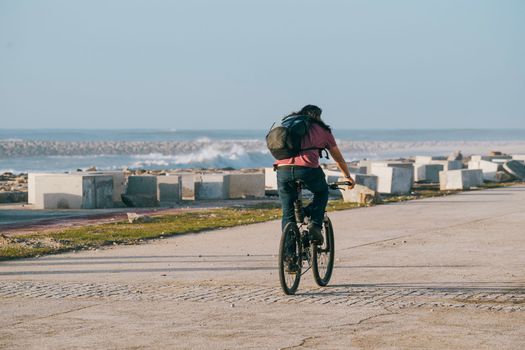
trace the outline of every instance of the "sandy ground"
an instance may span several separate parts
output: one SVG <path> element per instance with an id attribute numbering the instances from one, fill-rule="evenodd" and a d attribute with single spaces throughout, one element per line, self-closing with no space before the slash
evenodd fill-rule
<path id="1" fill-rule="evenodd" d="M 309 271 L 304 275 L 297 296 L 286 296 L 280 291 L 276 266 L 279 237 L 279 222 L 271 222 L 164 239 L 137 246 L 127 246 L 0 263 L 0 348 L 5 349 L 289 349 L 403 349 L 407 348 L 456 349 L 523 349 L 525 343 L 525 186 L 470 192 L 444 197 L 331 213 L 336 235 L 336 267 L 329 287 L 317 288 Z"/>

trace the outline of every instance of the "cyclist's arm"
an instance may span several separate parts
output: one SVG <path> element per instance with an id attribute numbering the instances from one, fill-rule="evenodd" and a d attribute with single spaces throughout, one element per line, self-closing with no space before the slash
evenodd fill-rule
<path id="1" fill-rule="evenodd" d="M 346 179 L 351 182 L 354 183 L 354 179 L 351 177 L 349 169 L 347 164 L 342 154 L 337 146 L 336 146 L 329 148 L 329 151 L 332 157 L 335 161 L 338 167 L 343 174 Z"/>

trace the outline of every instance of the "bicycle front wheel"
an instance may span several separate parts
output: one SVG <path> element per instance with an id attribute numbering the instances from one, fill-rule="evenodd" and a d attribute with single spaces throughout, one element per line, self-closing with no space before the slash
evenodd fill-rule
<path id="1" fill-rule="evenodd" d="M 322 246 L 316 244 L 312 244 L 312 269 L 315 281 L 320 286 L 326 286 L 330 279 L 333 271 L 335 247 L 333 227 L 330 220 L 326 215 L 322 231 L 324 242 Z"/>
<path id="2" fill-rule="evenodd" d="M 301 242 L 299 229 L 295 223 L 291 222 L 286 225 L 282 233 L 280 244 L 279 257 L 279 272 L 280 284 L 285 294 L 292 295 L 296 292 L 300 281 L 302 264 L 301 255 Z"/>

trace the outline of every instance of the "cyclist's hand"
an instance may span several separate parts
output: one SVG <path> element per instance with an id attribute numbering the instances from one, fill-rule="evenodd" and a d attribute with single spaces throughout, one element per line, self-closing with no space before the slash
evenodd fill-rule
<path id="1" fill-rule="evenodd" d="M 348 188 L 349 190 L 354 188 L 355 184 L 355 182 L 350 175 L 349 177 L 345 177 L 345 179 L 348 183 Z"/>

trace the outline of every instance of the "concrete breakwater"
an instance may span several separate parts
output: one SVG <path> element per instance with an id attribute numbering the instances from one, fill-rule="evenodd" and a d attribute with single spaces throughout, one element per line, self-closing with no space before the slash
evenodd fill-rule
<path id="1" fill-rule="evenodd" d="M 21 157 L 49 156 L 121 155 L 145 155 L 150 154 L 173 155 L 186 155 L 189 161 L 192 157 L 206 152 L 224 156 L 252 154 L 269 155 L 264 142 L 264 136 L 261 134 L 261 139 L 239 140 L 220 140 L 200 139 L 189 141 L 55 141 L 29 140 L 10 140 L 0 141 L 0 159 L 5 159 Z M 510 153 L 525 153 L 525 141 L 355 141 L 339 140 L 339 145 L 342 151 L 351 158 L 366 158 L 379 159 L 387 157 L 407 157 L 414 154 L 446 154 L 459 149 L 465 153 L 481 153 L 491 149 L 496 149 Z M 257 166 L 266 166 L 271 159 L 260 158 L 266 162 Z"/>
<path id="2" fill-rule="evenodd" d="M 218 151 L 231 152 L 234 145 L 247 149 L 258 149 L 262 147 L 263 143 L 257 140 L 235 141 L 211 141 L 207 140 L 185 141 L 163 141 L 159 142 L 141 141 L 85 141 L 81 142 L 57 141 L 39 141 L 31 140 L 29 141 L 0 141 L 0 158 L 28 157 L 33 156 L 73 156 L 96 155 L 121 155 L 150 154 L 157 153 L 165 155 L 176 154 L 185 154 L 197 152 L 212 144 L 214 149 Z"/>
<path id="3" fill-rule="evenodd" d="M 161 202 L 180 202 L 184 200 L 211 199 L 262 198 L 268 193 L 275 193 L 277 186 L 276 174 L 273 168 L 257 168 L 240 170 L 228 169 L 207 169 L 135 170 L 97 171 L 96 167 L 71 173 L 47 173 L 31 172 L 27 175 L 23 174 L 4 173 L 0 178 L 0 192 L 14 192 L 28 191 L 28 202 L 47 209 L 64 208 L 105 208 L 124 204 L 135 207 L 148 207 L 157 206 Z M 447 157 L 441 156 L 416 156 L 411 158 L 386 161 L 364 160 L 348 163 L 357 187 L 350 191 L 332 193 L 333 196 L 342 196 L 345 201 L 365 204 L 374 200 L 379 194 L 394 195 L 405 195 L 410 194 L 415 183 L 438 184 L 441 190 L 462 190 L 482 185 L 485 181 L 498 183 L 516 180 L 525 181 L 525 155 L 508 155 L 498 151 L 487 155 L 474 155 L 465 157 L 460 153 L 454 153 Z M 338 181 L 342 174 L 334 164 L 326 164 L 324 170 L 328 182 Z M 6 201 L 15 201 L 10 196 Z"/>

